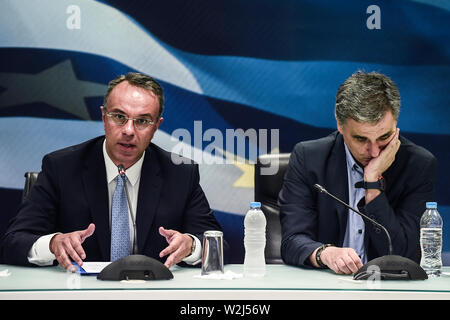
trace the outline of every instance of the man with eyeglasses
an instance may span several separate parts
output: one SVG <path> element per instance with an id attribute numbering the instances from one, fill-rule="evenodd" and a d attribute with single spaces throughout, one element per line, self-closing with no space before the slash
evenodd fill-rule
<path id="1" fill-rule="evenodd" d="M 172 163 L 170 153 L 150 142 L 163 120 L 164 95 L 161 86 L 151 77 L 137 73 L 130 73 L 118 77 L 110 82 L 101 109 L 105 135 L 71 147 L 48 154 L 43 159 L 41 172 L 29 195 L 22 204 L 17 215 L 11 222 L 2 242 L 2 263 L 25 265 L 51 265 L 57 262 L 65 269 L 73 270 L 73 261 L 81 266 L 84 261 L 111 261 L 130 254 L 143 254 L 160 260 L 168 267 L 181 262 L 194 265 L 201 261 L 201 242 L 204 230 L 222 230 L 217 222 L 200 185 L 198 165 L 185 160 L 182 165 Z M 122 200 L 122 218 L 116 218 L 115 207 L 119 207 Z M 115 192 L 121 182 L 121 200 L 115 199 Z M 122 166 L 123 178 L 118 173 L 118 166 Z M 224 242 L 225 257 L 228 245 Z"/>

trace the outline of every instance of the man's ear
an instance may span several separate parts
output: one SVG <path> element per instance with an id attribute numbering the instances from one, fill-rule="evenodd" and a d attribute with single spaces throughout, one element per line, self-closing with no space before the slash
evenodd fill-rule
<path id="1" fill-rule="evenodd" d="M 152 132 L 150 138 L 149 143 L 151 142 L 155 133 L 156 132 L 163 121 L 163 117 L 160 117 L 157 122 L 153 125 L 152 130 Z"/>
<path id="2" fill-rule="evenodd" d="M 343 135 L 343 126 L 339 121 L 335 121 L 337 122 L 337 128 L 339 132 Z"/>
<path id="3" fill-rule="evenodd" d="M 102 119 L 103 123 L 105 123 L 106 117 L 106 112 L 105 114 L 106 108 L 104 106 L 100 106 L 101 113 L 102 115 Z"/>
<path id="4" fill-rule="evenodd" d="M 162 117 L 161 116 L 157 122 L 156 122 L 154 126 L 155 126 L 155 131 L 157 130 L 163 121 L 165 119 Z"/>

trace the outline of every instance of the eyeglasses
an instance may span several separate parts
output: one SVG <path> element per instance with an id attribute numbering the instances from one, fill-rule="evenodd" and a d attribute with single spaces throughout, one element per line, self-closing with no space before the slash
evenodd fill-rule
<path id="1" fill-rule="evenodd" d="M 105 111 L 105 114 L 112 120 L 115 125 L 121 126 L 125 125 L 128 121 L 128 120 L 132 120 L 134 124 L 134 125 L 137 129 L 142 130 L 154 124 L 155 123 L 152 119 L 141 117 L 143 118 L 131 118 L 124 114 L 120 113 L 111 112 Z"/>

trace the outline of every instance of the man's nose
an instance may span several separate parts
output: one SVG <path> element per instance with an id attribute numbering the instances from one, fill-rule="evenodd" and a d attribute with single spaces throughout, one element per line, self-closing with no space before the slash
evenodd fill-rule
<path id="1" fill-rule="evenodd" d="M 373 143 L 369 143 L 368 148 L 369 153 L 372 158 L 377 157 L 379 154 L 381 150 L 379 146 L 378 145 Z"/>
<path id="2" fill-rule="evenodd" d="M 127 135 L 134 135 L 135 127 L 134 128 L 134 123 L 132 119 L 129 119 L 122 127 L 122 132 Z"/>

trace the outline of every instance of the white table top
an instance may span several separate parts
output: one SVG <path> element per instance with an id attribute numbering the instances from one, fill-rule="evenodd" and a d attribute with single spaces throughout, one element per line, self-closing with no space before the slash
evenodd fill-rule
<path id="1" fill-rule="evenodd" d="M 0 299 L 187 299 L 191 300 L 240 299 L 250 300 L 257 299 L 275 300 L 306 299 L 450 299 L 450 267 L 444 267 L 442 276 L 438 278 L 430 278 L 426 280 L 406 281 L 353 281 L 352 276 L 338 275 L 329 270 L 310 270 L 284 265 L 266 265 L 266 276 L 259 278 L 247 278 L 243 277 L 230 280 L 215 280 L 198 278 L 200 272 L 200 268 L 183 268 L 176 266 L 170 269 L 175 277 L 170 280 L 148 281 L 105 281 L 97 280 L 95 276 L 82 276 L 68 272 L 59 267 L 24 267 L 5 265 L 0 265 L 0 275 L 6 268 L 11 275 L 4 277 L 0 277 Z M 243 274 L 243 265 L 225 265 L 225 272 L 230 271 L 236 274 Z"/>

